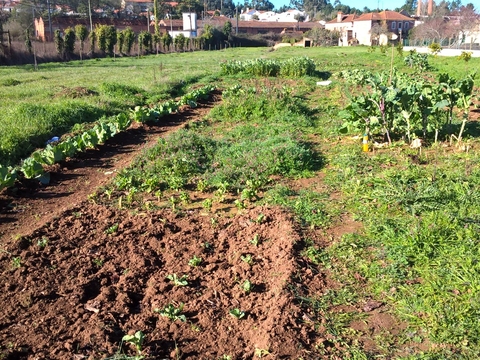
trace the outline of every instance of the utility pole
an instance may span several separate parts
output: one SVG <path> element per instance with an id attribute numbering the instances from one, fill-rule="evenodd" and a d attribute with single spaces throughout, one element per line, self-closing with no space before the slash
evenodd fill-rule
<path id="1" fill-rule="evenodd" d="M 89 15 L 90 27 L 90 32 L 93 32 L 92 15 L 91 10 L 91 0 L 88 0 Z"/>
<path id="2" fill-rule="evenodd" d="M 51 41 L 53 38 L 52 24 L 51 17 L 51 11 L 50 4 L 49 0 L 47 0 L 48 19 L 49 23 L 49 40 Z"/>
<path id="3" fill-rule="evenodd" d="M 238 24 L 239 20 L 238 15 L 238 4 L 236 4 L 236 35 L 238 35 Z"/>

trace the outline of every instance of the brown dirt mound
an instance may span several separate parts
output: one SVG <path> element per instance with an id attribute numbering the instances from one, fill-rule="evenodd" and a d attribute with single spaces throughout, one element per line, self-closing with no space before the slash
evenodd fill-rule
<path id="1" fill-rule="evenodd" d="M 168 210 L 158 212 L 136 213 L 84 203 L 9 246 L 1 254 L 0 263 L 5 281 L 0 301 L 5 306 L 0 317 L 0 343 L 11 346 L 10 358 L 32 358 L 67 359 L 74 354 L 79 358 L 98 358 L 118 352 L 123 335 L 140 330 L 145 333 L 144 354 L 156 358 L 174 358 L 180 354 L 182 358 L 217 358 L 227 355 L 237 358 L 250 358 L 263 352 L 274 358 L 291 358 L 305 355 L 303 346 L 308 340 L 308 326 L 296 324 L 302 312 L 294 303 L 286 286 L 296 269 L 294 244 L 300 239 L 291 216 L 276 208 L 257 208 L 231 218 L 221 218 L 214 220 L 198 212 L 175 214 Z M 154 311 L 173 303 L 178 307 L 182 302 L 187 321 L 172 321 Z M 188 286 L 175 286 L 166 276 L 174 274 L 180 277 L 187 274 Z M 237 319 L 228 313 L 236 308 L 245 312 L 245 318 Z M 194 268 L 187 263 L 195 255 L 204 261 Z M 253 285 L 249 293 L 241 288 L 246 279 Z M 133 355 L 134 349 L 125 344 L 121 350 Z M 249 254 L 252 259 L 251 265 L 243 261 Z M 258 246 L 251 243 L 254 238 L 258 239 Z"/>

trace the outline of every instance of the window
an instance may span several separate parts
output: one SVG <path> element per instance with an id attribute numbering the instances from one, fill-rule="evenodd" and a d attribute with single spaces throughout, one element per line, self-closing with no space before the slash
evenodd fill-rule
<path id="1" fill-rule="evenodd" d="M 396 23 L 394 20 L 391 24 L 391 29 L 394 30 L 396 29 Z"/>
<path id="2" fill-rule="evenodd" d="M 398 24 L 398 30 L 400 31 L 402 28 L 402 24 L 400 21 Z"/>
<path id="3" fill-rule="evenodd" d="M 406 31 L 409 27 L 409 23 L 407 22 L 405 22 L 404 27 L 404 28 Z"/>

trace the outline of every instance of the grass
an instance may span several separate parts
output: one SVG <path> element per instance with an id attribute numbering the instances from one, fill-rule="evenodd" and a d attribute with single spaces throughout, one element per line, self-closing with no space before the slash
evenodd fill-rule
<path id="1" fill-rule="evenodd" d="M 328 277 L 335 285 L 321 294 L 302 293 L 295 285 L 291 291 L 301 305 L 309 311 L 314 328 L 327 334 L 325 341 L 315 347 L 318 354 L 357 359 L 410 359 L 477 358 L 480 354 L 480 333 L 478 325 L 480 287 L 479 240 L 480 215 L 478 140 L 474 131 L 467 133 L 468 150 L 447 142 L 425 147 L 421 154 L 397 140 L 392 147 L 363 153 L 356 133 L 341 135 L 339 111 L 349 102 L 348 95 L 358 90 L 332 74 L 344 69 L 388 70 L 392 59 L 378 51 L 368 52 L 366 47 L 347 48 L 281 49 L 274 52 L 263 49 L 231 49 L 220 52 L 206 52 L 163 55 L 136 59 L 112 59 L 41 66 L 37 72 L 28 67 L 2 69 L 0 95 L 7 100 L 0 123 L 2 162 L 15 163 L 22 155 L 20 150 L 3 150 L 38 146 L 56 130 L 66 131 L 77 121 L 76 112 L 83 111 L 80 121 L 92 121 L 104 113 L 120 111 L 139 102 L 147 103 L 178 96 L 188 84 L 214 82 L 226 91 L 223 103 L 214 109 L 207 118 L 165 138 L 117 176 L 102 201 L 118 204 L 118 196 L 133 195 L 122 202 L 137 208 L 151 199 L 175 208 L 194 207 L 214 212 L 212 205 L 217 202 L 242 202 L 238 209 L 259 204 L 279 205 L 291 211 L 306 232 L 313 231 L 322 242 L 305 237 L 297 255 L 306 261 L 310 270 Z M 220 76 L 219 61 L 265 58 L 284 60 L 293 56 L 307 56 L 317 63 L 317 76 L 292 79 L 269 79 L 249 78 L 244 75 Z M 351 327 L 352 321 L 369 321 L 369 314 L 358 311 L 359 304 L 370 299 L 382 300 L 386 311 L 404 325 L 395 336 L 387 330 L 374 335 Z M 424 75 L 434 77 L 445 69 L 458 79 L 480 65 L 480 59 L 473 58 L 467 65 L 455 58 L 431 57 L 432 71 Z M 38 120 L 30 134 L 16 135 L 11 119 L 30 109 Z M 63 88 L 85 87 L 93 94 L 77 98 L 54 96 Z M 362 222 L 358 230 L 330 236 L 327 244 L 326 236 L 341 228 L 343 218 Z M 305 188 L 294 181 L 321 175 L 321 187 Z M 393 65 L 401 71 L 412 72 L 394 51 Z M 327 88 L 315 86 L 319 78 L 330 78 L 334 82 Z M 162 314 L 180 317 L 178 309 L 165 307 Z M 195 203 L 188 193 L 198 190 L 205 194 Z M 19 117 L 19 128 L 27 128 L 27 114 Z M 93 73 L 104 82 L 94 84 L 88 75 Z M 362 345 L 367 338 L 374 343 L 367 351 Z M 250 263 L 246 255 L 240 259 Z"/>

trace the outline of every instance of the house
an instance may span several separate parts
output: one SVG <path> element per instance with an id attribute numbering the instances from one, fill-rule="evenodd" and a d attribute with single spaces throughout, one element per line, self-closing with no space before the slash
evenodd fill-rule
<path id="1" fill-rule="evenodd" d="M 346 46 L 356 44 L 371 46 L 370 45 L 380 42 L 380 34 L 382 33 L 391 39 L 404 38 L 408 33 L 408 31 L 414 27 L 415 23 L 414 19 L 403 14 L 393 11 L 386 10 L 381 12 L 373 12 L 360 15 L 352 14 L 345 14 L 338 12 L 337 17 L 325 24 L 325 29 L 330 30 L 336 30 L 340 32 L 339 46 Z"/>
<path id="2" fill-rule="evenodd" d="M 258 20 L 260 15 L 260 12 L 254 9 L 251 9 L 247 8 L 245 12 L 242 12 L 241 16 L 240 14 L 240 19 L 247 21 Z"/>

